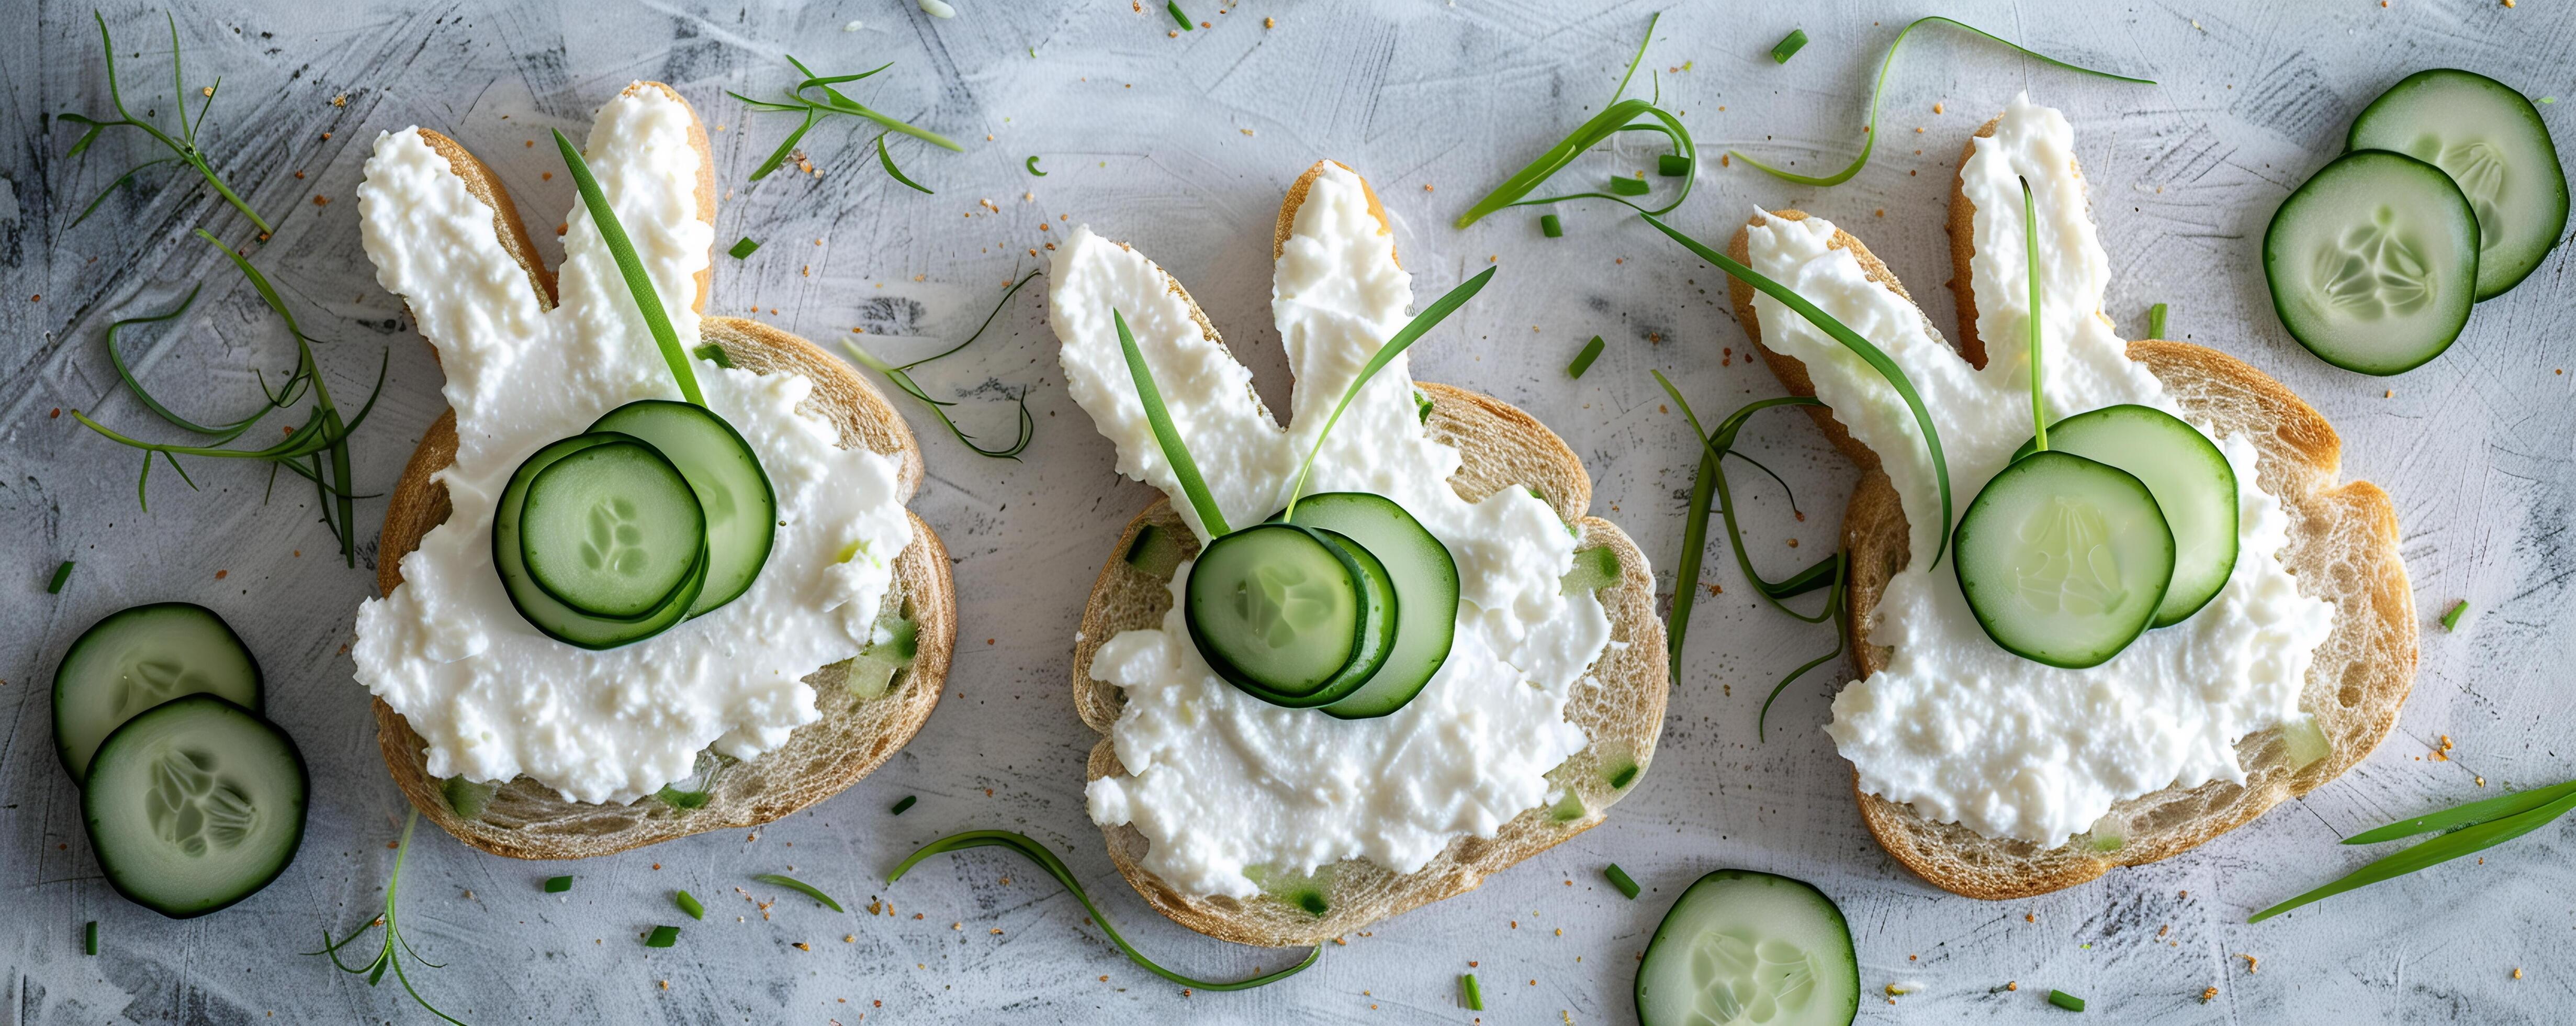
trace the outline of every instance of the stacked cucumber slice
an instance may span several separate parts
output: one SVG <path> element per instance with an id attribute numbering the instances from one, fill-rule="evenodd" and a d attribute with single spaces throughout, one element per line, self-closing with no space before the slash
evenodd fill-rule
<path id="1" fill-rule="evenodd" d="M 126 609 L 100 620 L 73 642 L 57 669 L 53 690 L 55 741 L 67 773 L 83 787 L 82 810 L 94 853 L 106 880 L 128 899 L 174 919 L 215 912 L 258 892 L 286 869 L 300 845 L 306 816 L 307 770 L 291 737 L 261 717 L 263 681 L 256 661 L 225 622 L 210 610 L 188 603 L 161 603 Z"/>
<path id="2" fill-rule="evenodd" d="M 514 606 L 529 623 L 555 639 L 584 648 L 605 649 L 640 641 L 727 603 L 748 589 L 772 550 L 776 517 L 775 494 L 755 454 L 729 423 L 700 405 L 645 399 L 609 411 L 584 433 L 540 448 L 513 473 L 496 506 L 492 537 L 493 563 Z"/>
<path id="3" fill-rule="evenodd" d="M 2557 244 L 2566 225 L 2570 199 L 2553 141 L 2535 106 L 2525 96 L 2487 77 L 2456 69 L 2431 69 L 2408 76 L 2373 101 L 2352 123 L 2345 154 L 2323 167 L 2284 202 L 2272 220 L 2264 242 L 2265 270 L 2277 312 L 2290 333 L 2319 357 L 2339 367 L 2373 375 L 2397 374 L 2431 360 L 2457 339 L 2474 303 L 2498 296 L 2525 279 Z"/>

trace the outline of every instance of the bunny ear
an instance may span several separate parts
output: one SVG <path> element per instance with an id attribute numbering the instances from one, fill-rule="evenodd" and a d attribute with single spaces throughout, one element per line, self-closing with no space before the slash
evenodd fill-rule
<path id="1" fill-rule="evenodd" d="M 1300 454 L 1314 442 L 1336 403 L 1386 339 L 1404 327 L 1412 299 L 1411 278 L 1398 261 L 1391 227 L 1379 199 L 1362 176 L 1336 161 L 1318 161 L 1291 186 L 1281 208 L 1275 240 L 1273 313 L 1296 381 L 1289 421 Z M 1366 387 L 1345 416 L 1367 419 L 1370 407 L 1384 407 L 1398 424 L 1416 416 L 1410 393 L 1409 353 L 1395 357 Z"/>
<path id="2" fill-rule="evenodd" d="M 1959 307 L 1961 350 L 1982 366 L 1991 351 L 2009 368 L 2026 364 L 2029 297 L 2027 282 L 2029 258 L 2020 188 L 2021 180 L 2029 183 L 2037 215 L 2045 343 L 2050 347 L 2124 346 L 2100 311 L 2107 286 L 2109 262 L 2088 209 L 2083 176 L 2074 155 L 2072 128 L 2059 111 L 2030 103 L 2026 94 L 1976 132 L 1964 145 L 1949 213 L 1953 269 L 1951 287 Z"/>
<path id="3" fill-rule="evenodd" d="M 711 252 L 717 203 L 707 134 L 689 104 L 666 84 L 637 81 L 599 111 L 581 152 L 628 236 L 632 239 L 663 302 L 685 339 L 695 334 L 694 314 L 703 314 L 712 274 Z M 585 208 L 577 198 L 566 220 L 562 304 L 581 315 L 638 318 L 619 270 Z M 640 318 L 631 337 L 646 338 Z"/>
<path id="4" fill-rule="evenodd" d="M 1236 360 L 1179 282 L 1130 247 L 1093 234 L 1086 224 L 1057 245 L 1049 275 L 1050 322 L 1062 343 L 1060 354 L 1069 393 L 1117 447 L 1120 473 L 1164 490 L 1204 542 L 1210 534 L 1183 495 L 1173 468 L 1156 442 L 1125 360 L 1112 312 L 1123 318 L 1156 382 L 1168 413 L 1229 524 L 1255 523 L 1276 512 L 1287 441 L 1253 389 L 1250 372 Z"/>
<path id="5" fill-rule="evenodd" d="M 358 190 L 363 238 L 382 287 L 404 297 L 423 335 L 437 348 L 452 385 L 472 390 L 484 371 L 485 339 L 524 337 L 556 300 L 555 285 L 507 194 L 490 169 L 450 137 L 417 127 L 379 135 Z"/>

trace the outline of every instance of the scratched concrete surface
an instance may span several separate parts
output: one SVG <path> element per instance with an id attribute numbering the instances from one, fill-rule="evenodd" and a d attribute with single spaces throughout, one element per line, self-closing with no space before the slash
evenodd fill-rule
<path id="1" fill-rule="evenodd" d="M 1603 203 L 1566 204 L 1567 237 L 1544 240 L 1526 211 L 1450 229 L 1471 199 L 1600 107 L 1654 7 L 1535 2 L 1187 4 L 1209 27 L 1173 38 L 1162 11 L 1103 0 L 1052 10 L 964 0 L 951 21 L 894 1 L 573 9 L 494 3 L 355 5 L 191 0 L 175 11 L 189 94 L 223 76 L 205 148 L 278 232 L 268 243 L 192 179 L 155 168 L 75 228 L 72 216 L 147 144 L 114 134 L 79 161 L 54 113 L 108 109 L 97 31 L 85 6 L 21 3 L 0 48 L 0 282 L 0 828 L 0 1024 L 427 1021 L 392 983 L 372 989 L 301 952 L 375 914 L 401 818 L 344 645 L 370 582 L 381 500 L 358 503 L 358 570 L 342 565 L 304 487 L 265 492 L 260 467 L 196 460 L 194 492 L 164 468 L 137 509 L 134 455 L 79 428 L 59 407 L 168 438 L 116 384 L 101 338 L 111 320 L 161 310 L 200 280 L 208 294 L 178 325 L 126 337 L 135 371 L 191 416 L 233 416 L 290 353 L 280 328 L 192 228 L 247 248 L 302 316 L 345 408 L 390 353 L 382 402 L 354 444 L 359 487 L 381 491 L 442 404 L 430 355 L 360 253 L 353 188 L 375 133 L 420 123 L 462 139 L 513 188 L 546 250 L 573 193 L 543 143 L 637 77 L 673 83 L 715 126 L 721 237 L 769 243 L 747 262 L 719 257 L 713 309 L 913 353 L 959 338 L 1056 229 L 1086 221 L 1172 267 L 1282 398 L 1264 252 L 1282 187 L 1319 156 L 1373 176 L 1425 297 L 1493 261 L 1504 281 L 1416 351 L 1419 373 L 1517 402 L 1565 435 L 1596 477 L 1596 509 L 1637 536 L 1671 589 L 1691 454 L 1648 369 L 1710 405 L 1774 393 L 1706 269 Z M 1840 165 L 1858 146 L 1868 74 L 1904 19 L 1939 10 L 2071 59 L 2162 80 L 2138 87 L 2068 75 L 1951 31 L 1925 30 L 1896 65 L 1877 159 L 1848 185 L 1817 191 L 1711 165 L 1678 221 L 1715 235 L 1756 204 L 1802 206 L 1855 228 L 1949 326 L 1942 210 L 1961 139 L 2021 89 L 2070 113 L 2115 271 L 2107 313 L 2140 334 L 2149 303 L 2172 303 L 2172 334 L 2230 350 L 2299 390 L 2344 433 L 2344 468 L 2395 495 L 2424 638 L 2421 674 L 2396 733 L 2348 776 L 2192 853 L 2036 900 L 1985 904 L 1929 888 L 1878 851 L 1851 808 L 1848 771 L 1819 730 L 1836 677 L 1791 687 L 1759 744 L 1753 718 L 1766 685 L 1831 639 L 1759 607 L 1719 548 L 1654 769 L 1606 824 L 1460 897 L 1352 936 L 1303 977 L 1253 993 L 1188 995 L 1128 964 L 1034 868 L 990 851 L 939 859 L 892 889 L 881 874 L 916 843 L 965 827 L 1012 827 L 1054 844 L 1145 949 L 1206 977 L 1251 973 L 1294 957 L 1203 940 L 1153 916 L 1115 876 L 1083 811 L 1080 770 L 1092 740 L 1066 700 L 1069 647 L 1086 587 L 1126 517 L 1148 500 L 1065 395 L 1035 292 L 1010 304 L 985 342 L 922 375 L 989 439 L 1025 388 L 1039 431 L 1020 463 L 976 458 L 909 404 L 932 474 L 914 507 L 948 539 L 962 601 L 961 648 L 946 700 L 915 742 L 849 793 L 778 823 L 564 866 L 495 859 L 425 830 L 401 890 L 416 986 L 466 1022 L 1469 1021 L 1455 978 L 1474 967 L 1493 1023 L 1629 1021 L 1634 961 L 1673 894 L 1709 868 L 1747 866 L 1807 878 L 1840 902 L 1858 936 L 1866 1022 L 2037 1021 L 2054 987 L 2123 1022 L 2564 1022 L 2576 1016 L 2576 825 L 2249 928 L 2245 914 L 2364 862 L 2338 836 L 2469 796 L 2576 776 L 2567 654 L 2576 619 L 2569 282 L 2564 253 L 2477 315 L 2451 353 L 2392 381 L 2334 371 L 2298 348 L 2270 313 L 2257 259 L 2262 227 L 2287 190 L 2335 151 L 2351 114 L 2406 71 L 2445 64 L 2483 70 L 2538 96 L 2576 91 L 2576 19 L 2543 2 L 1888 6 L 1818 3 L 1682 6 L 1666 15 L 1646 62 L 1711 156 L 1729 145 L 1812 169 Z M 165 598 L 217 607 L 267 666 L 274 715 L 303 747 L 316 784 L 304 849 L 277 884 L 221 915 L 172 922 L 118 899 L 96 872 L 73 789 L 53 763 L 46 682 L 69 639 L 109 610 Z M 790 52 L 828 71 L 896 63 L 855 96 L 963 140 L 965 153 L 894 148 L 930 196 L 888 182 L 864 133 L 826 123 L 806 143 L 819 174 L 745 180 L 788 126 L 724 96 L 785 86 Z M 1746 501 L 1758 537 L 1829 545 L 1850 471 L 1801 421 L 1759 424 L 1753 449 L 1801 488 L 1804 523 L 1764 488 Z M 108 6 L 129 103 L 170 121 L 169 39 L 158 9 L 118 0 Z M 790 894 L 764 917 L 735 890 L 788 867 L 854 904 L 838 916 Z M 639 945 L 679 887 L 711 899 L 669 951 Z M 1561 368 L 1597 332 L 1610 347 L 1580 382 Z M 1598 874 L 1615 860 L 1648 889 L 1625 901 Z M 1767 48 L 1799 25 L 1814 41 L 1786 67 Z M 2457 635 L 2432 621 L 2462 596 L 2478 610 Z M 59 596 L 43 583 L 64 558 L 80 564 Z M 2540 108 L 2565 139 L 2576 103 Z M 1636 161 L 1596 155 L 1582 178 Z"/>

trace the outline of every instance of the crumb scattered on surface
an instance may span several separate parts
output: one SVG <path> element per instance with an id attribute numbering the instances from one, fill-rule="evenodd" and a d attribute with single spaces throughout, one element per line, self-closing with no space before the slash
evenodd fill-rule
<path id="1" fill-rule="evenodd" d="M 2259 961 L 2258 957 L 2253 955 L 2240 953 L 2237 957 L 2242 958 L 2248 962 L 2249 975 L 2258 971 Z"/>

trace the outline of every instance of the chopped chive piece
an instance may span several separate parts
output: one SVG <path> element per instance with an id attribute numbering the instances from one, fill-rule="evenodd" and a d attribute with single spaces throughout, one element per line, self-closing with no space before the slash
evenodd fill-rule
<path id="1" fill-rule="evenodd" d="M 574 878 L 568 874 L 549 878 L 544 883 L 543 888 L 546 893 L 562 893 L 569 891 Z"/>
<path id="2" fill-rule="evenodd" d="M 75 562 L 70 560 L 62 561 L 52 575 L 46 590 L 48 594 L 57 594 L 68 580 L 75 566 Z"/>
<path id="3" fill-rule="evenodd" d="M 1663 177 L 1682 177 L 1692 174 L 1692 158 L 1677 154 L 1667 153 L 1658 155 L 1658 174 Z"/>
<path id="4" fill-rule="evenodd" d="M 2148 315 L 2148 339 L 2164 339 L 2166 333 L 2168 309 L 2167 304 L 2159 302 L 2151 306 Z"/>
<path id="5" fill-rule="evenodd" d="M 1794 29 L 1770 49 L 1770 55 L 1776 64 L 1785 64 L 1808 43 L 1808 35 L 1801 29 Z"/>
<path id="6" fill-rule="evenodd" d="M 715 343 L 704 343 L 692 351 L 697 358 L 713 363 L 722 368 L 731 369 L 737 367 L 722 346 Z"/>
<path id="7" fill-rule="evenodd" d="M 2049 1003 L 2060 1008 L 2075 1012 L 2084 1012 L 2086 1005 L 2084 999 L 2070 995 L 2062 991 L 2051 989 L 2048 998 Z"/>
<path id="8" fill-rule="evenodd" d="M 1595 361 L 1605 348 L 1605 342 L 1601 336 L 1595 334 L 1568 367 L 1568 371 L 1571 377 L 1579 379 Z"/>
<path id="9" fill-rule="evenodd" d="M 1614 790 L 1623 789 L 1635 780 L 1640 771 L 1640 767 L 1633 763 L 1627 763 L 1608 776 L 1607 781 Z"/>
<path id="10" fill-rule="evenodd" d="M 755 881 L 767 883 L 792 889 L 813 898 L 836 913 L 845 911 L 841 905 L 818 889 L 795 879 L 781 874 L 760 874 L 752 877 Z"/>
<path id="11" fill-rule="evenodd" d="M 1469 1011 L 1484 1011 L 1480 988 L 1475 973 L 1461 974 L 1460 981 L 1463 1002 Z"/>
<path id="12" fill-rule="evenodd" d="M 729 255 L 738 260 L 747 258 L 759 248 L 762 244 L 745 235 L 739 239 L 728 251 Z"/>
<path id="13" fill-rule="evenodd" d="M 674 899 L 676 906 L 694 919 L 703 920 L 705 911 L 702 904 L 688 892 L 684 890 L 675 891 Z"/>
<path id="14" fill-rule="evenodd" d="M 1563 236 L 1563 228 L 1559 215 L 1551 213 L 1541 215 L 1539 222 L 1544 237 L 1555 238 Z"/>
<path id="15" fill-rule="evenodd" d="M 917 801 L 917 796 L 907 795 L 892 806 L 891 814 L 899 816 L 915 805 Z"/>
<path id="16" fill-rule="evenodd" d="M 1633 196 L 1646 194 L 1650 188 L 1648 183 L 1638 178 L 1615 176 L 1609 180 L 1609 191 L 1616 195 Z"/>
<path id="17" fill-rule="evenodd" d="M 1176 0 L 1167 0 L 1167 11 L 1179 26 L 1181 31 L 1194 31 L 1195 27 Z"/>
<path id="18" fill-rule="evenodd" d="M 1324 916 L 1329 910 L 1329 903 L 1324 894 L 1318 891 L 1308 890 L 1299 894 L 1295 900 L 1298 907 L 1313 915 Z"/>
<path id="19" fill-rule="evenodd" d="M 1417 418 L 1418 422 L 1426 423 L 1434 407 L 1434 402 L 1428 395 L 1417 389 L 1414 393 L 1415 400 L 1417 407 Z"/>
<path id="20" fill-rule="evenodd" d="M 2469 603 L 2463 598 L 2457 602 L 2450 610 L 2443 615 L 2440 622 L 2447 632 L 2456 631 L 2457 625 L 2467 610 Z M 64 566 L 67 571 L 71 564 L 65 563 Z M 57 582 L 62 575 L 57 573 Z"/>
<path id="21" fill-rule="evenodd" d="M 897 866 L 886 879 L 889 884 L 899 881 L 911 868 L 930 856 L 978 847 L 996 846 L 1006 848 L 1040 865 L 1080 903 L 1092 921 L 1132 962 L 1171 982 L 1194 989 L 1212 991 L 1237 991 L 1263 986 L 1302 972 L 1320 959 L 1321 946 L 1312 947 L 1304 960 L 1285 969 L 1233 982 L 1209 982 L 1186 977 L 1158 965 L 1136 950 L 1111 924 L 1067 865 L 1047 847 L 1019 833 L 996 830 L 978 830 L 952 835 L 921 847 Z"/>
<path id="22" fill-rule="evenodd" d="M 95 920 L 86 923 L 85 932 L 84 947 L 86 955 L 93 956 L 98 955 L 98 924 Z"/>
<path id="23" fill-rule="evenodd" d="M 1031 155 L 1026 159 L 1025 166 L 1028 172 L 1034 176 L 1045 177 L 1048 173 L 1038 168 L 1039 155 Z"/>
<path id="24" fill-rule="evenodd" d="M 1614 863 L 1606 866 L 1603 874 L 1628 900 L 1637 899 L 1641 889 L 1620 867 Z"/>
<path id="25" fill-rule="evenodd" d="M 673 948 L 680 931 L 678 927 L 666 925 L 656 925 L 645 942 L 647 947 L 658 948 Z"/>

